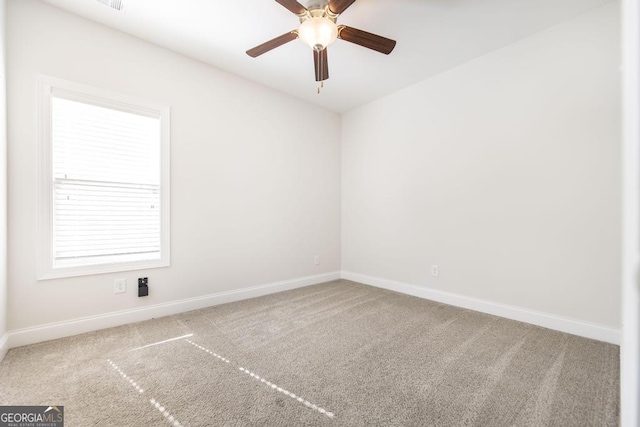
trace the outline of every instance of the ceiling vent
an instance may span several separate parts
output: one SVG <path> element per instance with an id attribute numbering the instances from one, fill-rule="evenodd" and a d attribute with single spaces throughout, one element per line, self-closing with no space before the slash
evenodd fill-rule
<path id="1" fill-rule="evenodd" d="M 124 6 L 124 0 L 95 0 L 100 3 L 119 11 L 123 10 Z"/>

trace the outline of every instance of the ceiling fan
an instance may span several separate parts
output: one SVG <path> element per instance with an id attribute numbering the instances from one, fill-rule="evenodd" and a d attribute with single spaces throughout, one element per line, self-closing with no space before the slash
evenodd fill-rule
<path id="1" fill-rule="evenodd" d="M 313 50 L 315 70 L 315 80 L 321 83 L 329 78 L 327 52 L 327 47 L 338 38 L 382 53 L 387 54 L 391 53 L 396 45 L 396 41 L 361 30 L 346 26 L 336 24 L 338 16 L 353 4 L 356 0 L 313 0 L 308 9 L 295 0 L 275 0 L 297 16 L 301 22 L 299 28 L 268 41 L 247 51 L 248 55 L 254 58 L 295 39 L 299 38 Z"/>

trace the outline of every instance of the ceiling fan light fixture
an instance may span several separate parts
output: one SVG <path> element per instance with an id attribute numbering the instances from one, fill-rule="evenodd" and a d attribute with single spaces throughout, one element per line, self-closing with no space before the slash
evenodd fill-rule
<path id="1" fill-rule="evenodd" d="M 324 17 L 314 17 L 303 21 L 298 30 L 298 37 L 308 46 L 317 51 L 321 51 L 324 49 L 336 40 L 338 36 L 338 26 L 331 20 Z"/>

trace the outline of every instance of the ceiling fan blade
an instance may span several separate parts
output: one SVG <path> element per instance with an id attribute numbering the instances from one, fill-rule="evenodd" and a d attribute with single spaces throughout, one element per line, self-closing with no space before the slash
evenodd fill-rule
<path id="1" fill-rule="evenodd" d="M 377 35 L 361 30 L 345 26 L 341 26 L 339 29 L 339 33 L 338 37 L 343 40 L 386 54 L 391 53 L 396 45 L 396 41 Z"/>
<path id="2" fill-rule="evenodd" d="M 254 58 L 267 52 L 286 43 L 296 39 L 298 36 L 297 31 L 294 30 L 266 42 L 245 52 L 250 56 Z"/>
<path id="3" fill-rule="evenodd" d="M 329 0 L 329 9 L 333 14 L 337 15 L 342 13 L 356 1 L 354 0 Z"/>
<path id="4" fill-rule="evenodd" d="M 297 15 L 301 15 L 307 12 L 307 9 L 302 5 L 295 0 L 276 0 L 277 2 L 286 8 L 293 13 Z"/>
<path id="5" fill-rule="evenodd" d="M 323 81 L 329 79 L 328 63 L 327 48 L 326 48 L 319 52 L 315 50 L 313 52 L 314 56 L 315 74 L 316 81 Z"/>

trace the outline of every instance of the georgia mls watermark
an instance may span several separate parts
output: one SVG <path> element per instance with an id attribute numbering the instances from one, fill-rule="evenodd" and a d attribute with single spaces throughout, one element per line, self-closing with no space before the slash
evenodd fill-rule
<path id="1" fill-rule="evenodd" d="M 64 406 L 0 406 L 0 427 L 64 427 Z"/>

